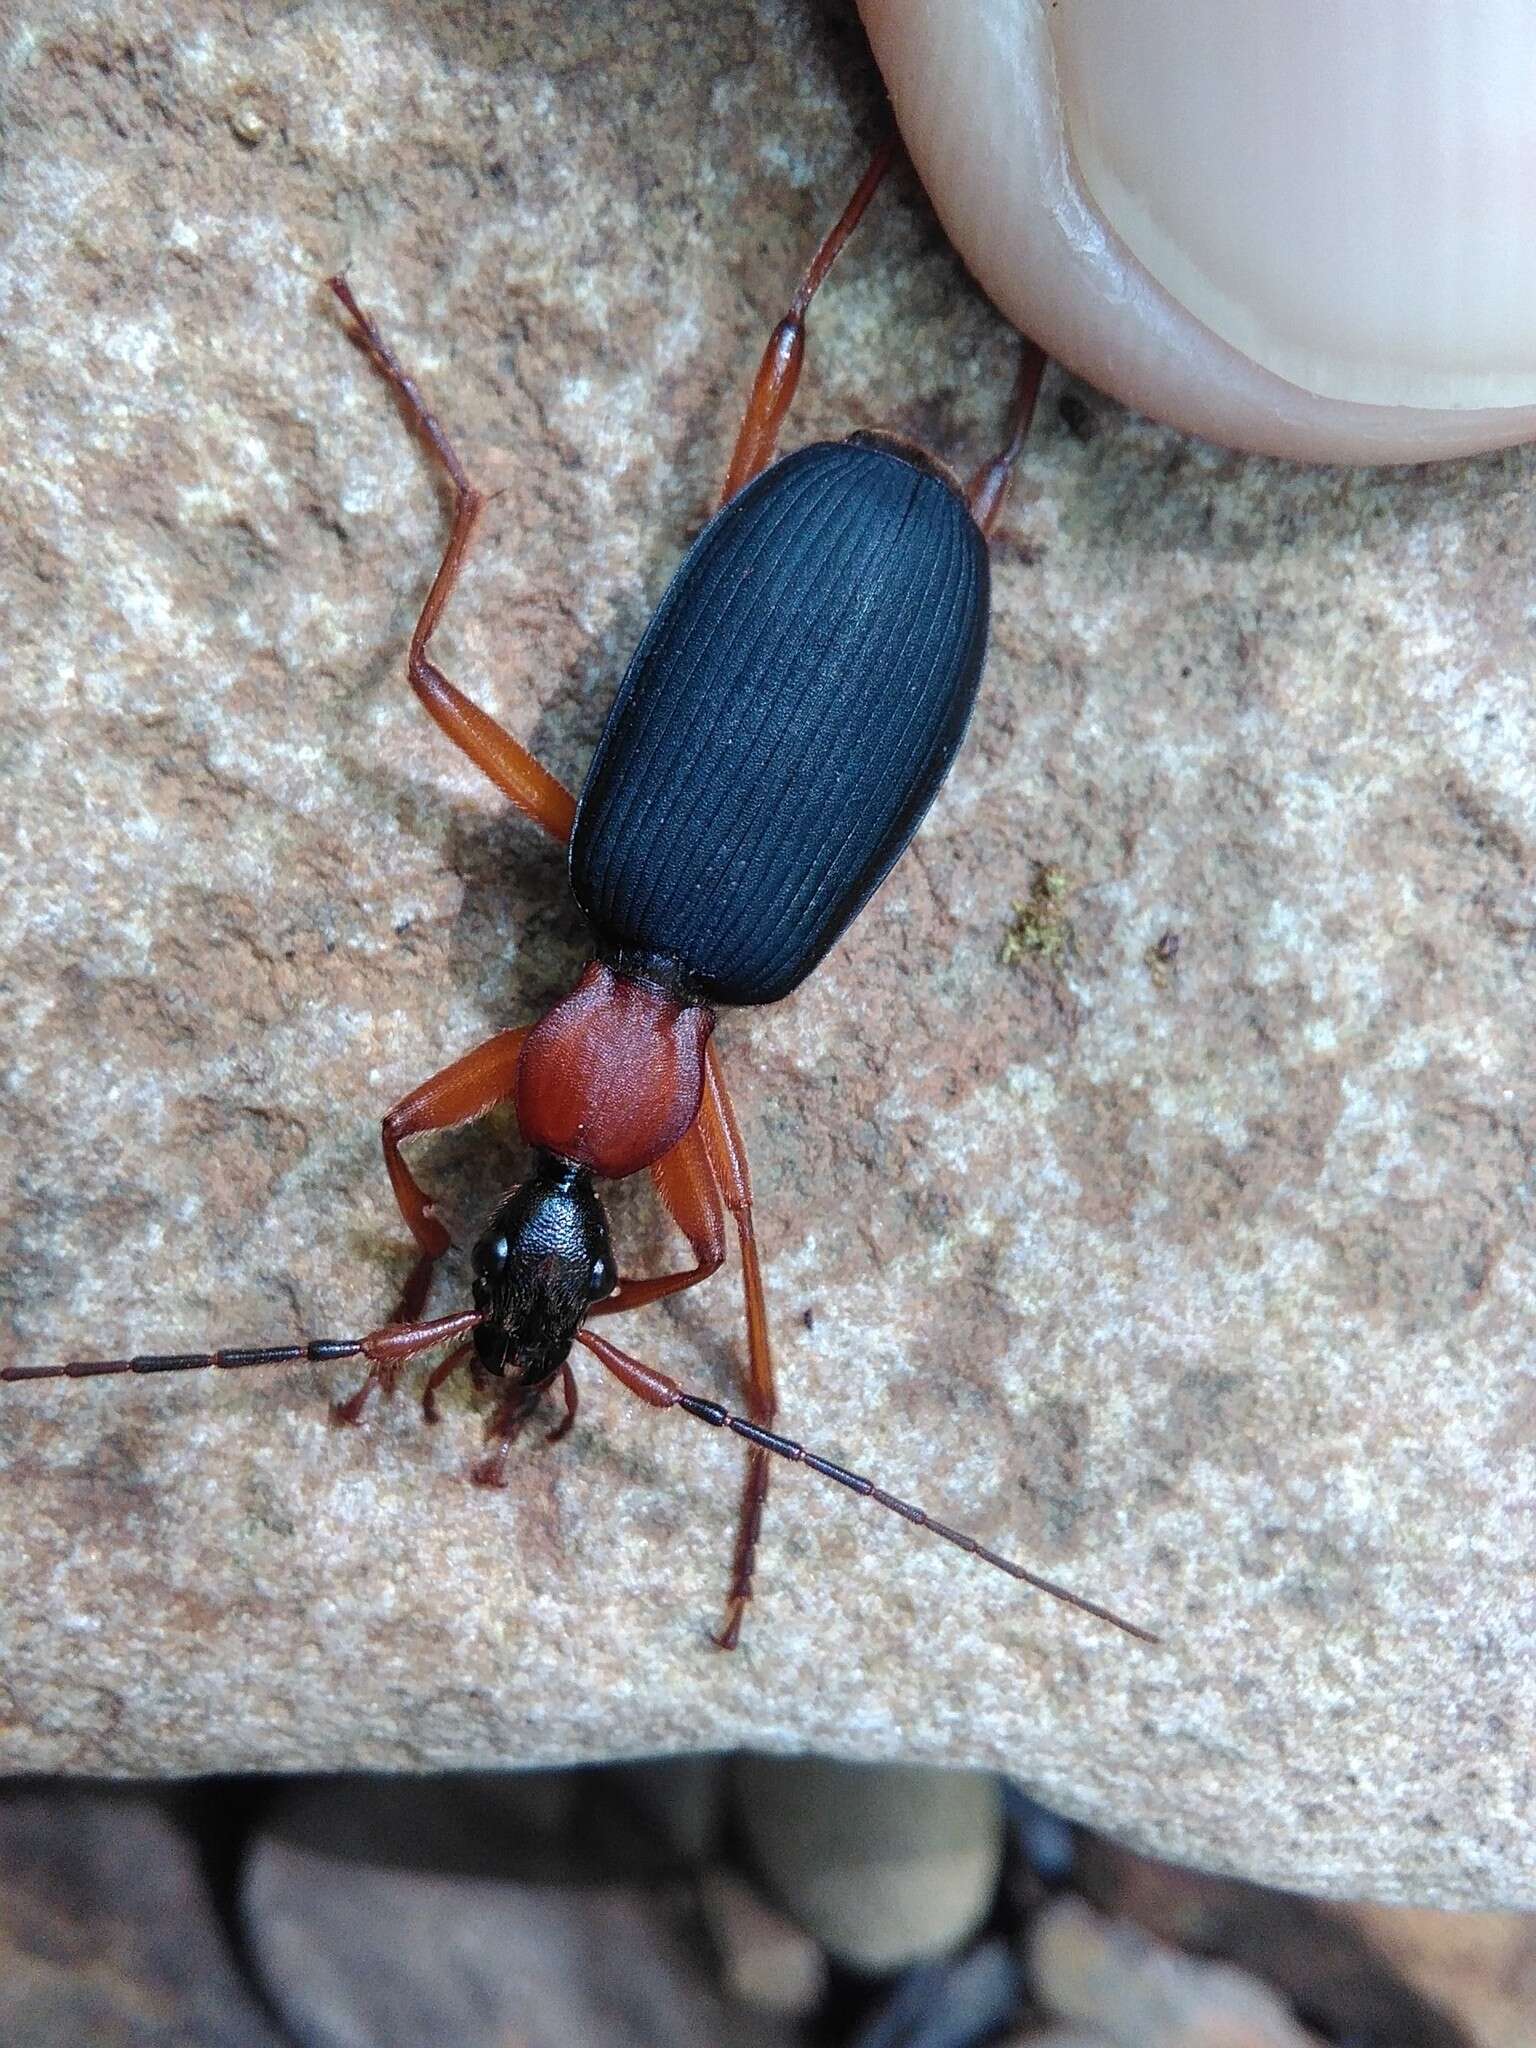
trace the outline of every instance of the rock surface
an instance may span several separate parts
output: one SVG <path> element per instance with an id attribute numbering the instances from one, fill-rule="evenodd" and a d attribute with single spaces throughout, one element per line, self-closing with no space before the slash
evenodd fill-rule
<path id="1" fill-rule="evenodd" d="M 345 1370 L 3 1390 L 0 1744 L 13 1768 L 156 1773 L 251 1765 L 495 1764 L 741 1744 L 1007 1766 L 1055 1806 L 1160 1852 L 1303 1887 L 1485 1905 L 1532 1900 L 1533 1583 L 1536 709 L 1531 683 L 1535 462 L 1524 452 L 1423 473 L 1336 475 L 1223 456 L 1053 380 L 996 556 L 994 651 L 968 748 L 913 852 L 823 973 L 789 1004 L 721 1028 L 755 1165 L 788 1427 L 1045 1570 L 1162 1627 L 1168 1647 L 1143 1651 L 790 1472 L 776 1480 L 745 1648 L 711 1652 L 739 1474 L 729 1449 L 585 1376 L 581 1426 L 559 1452 L 520 1451 L 502 1498 L 462 1484 L 478 1425 L 462 1393 L 429 1435 L 405 1399 L 354 1435 L 325 1426 Z M 403 683 L 402 651 L 445 530 L 432 474 L 343 338 L 320 281 L 342 263 L 430 388 L 494 505 L 442 642 L 445 665 L 574 782 L 647 611 L 717 487 L 748 378 L 798 267 L 875 133 L 877 85 L 850 9 L 761 6 L 70 5 L 21 0 L 5 39 L 0 345 L 7 395 L 4 1016 L 8 1166 L 0 1268 L 14 1358 L 347 1333 L 385 1313 L 407 1260 L 375 1142 L 378 1115 L 411 1084 L 570 983 L 583 952 L 557 860 L 429 729 Z M 818 310 L 796 441 L 889 421 L 968 465 L 994 438 L 1013 353 L 904 176 L 885 194 Z M 730 1387 L 740 1341 L 731 1280 L 635 1321 L 634 1345 L 711 1390 Z M 517 1166 L 506 1121 L 421 1148 L 461 1237 Z M 1047 867 L 1067 943 L 999 956 Z M 620 1194 L 614 1227 L 634 1264 L 671 1251 L 642 1191 Z"/>

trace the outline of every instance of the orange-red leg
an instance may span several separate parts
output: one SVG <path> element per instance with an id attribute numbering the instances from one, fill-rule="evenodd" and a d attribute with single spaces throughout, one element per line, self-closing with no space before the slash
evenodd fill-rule
<path id="1" fill-rule="evenodd" d="M 694 1266 L 656 1277 L 621 1279 L 613 1293 L 591 1309 L 592 1317 L 627 1312 L 700 1284 L 718 1270 L 725 1257 L 724 1213 L 702 1128 L 697 1121 L 679 1142 L 650 1171 L 659 1199 L 694 1251 Z"/>
<path id="2" fill-rule="evenodd" d="M 881 144 L 844 211 L 816 251 L 784 318 L 776 325 L 761 361 L 719 502 L 725 503 L 772 461 L 780 431 L 796 391 L 805 358 L 805 317 L 811 302 L 876 191 L 896 152 L 894 135 Z"/>
<path id="3" fill-rule="evenodd" d="M 526 748 L 454 686 L 427 656 L 426 647 L 457 581 L 485 498 L 471 483 L 461 461 L 415 383 L 386 344 L 373 319 L 362 310 L 344 276 L 330 278 L 330 286 L 352 320 L 351 337 L 395 393 L 410 426 L 427 443 L 448 476 L 454 495 L 454 516 L 448 544 L 413 634 L 409 656 L 410 683 L 432 719 L 497 787 L 545 831 L 562 843 L 569 839 L 576 811 L 573 797 Z"/>
<path id="4" fill-rule="evenodd" d="M 752 1192 L 744 1145 L 713 1046 L 707 1053 L 705 1087 L 699 1118 L 687 1134 L 651 1171 L 658 1194 L 696 1254 L 694 1267 L 656 1278 L 623 1280 L 615 1292 L 593 1308 L 591 1316 L 622 1312 L 695 1286 L 719 1269 L 725 1254 L 725 1210 L 730 1210 L 740 1250 L 748 1335 L 747 1404 L 753 1420 L 767 1426 L 775 1419 L 776 1403 L 767 1314 L 752 1216 Z M 734 1648 L 751 1588 L 757 1541 L 768 1484 L 767 1454 L 754 1448 L 749 1455 L 725 1617 L 717 1641 L 724 1648 Z"/>
<path id="5" fill-rule="evenodd" d="M 385 1114 L 381 1134 L 386 1167 L 400 1210 L 419 1247 L 419 1254 L 390 1321 L 404 1323 L 415 1321 L 424 1305 L 435 1264 L 452 1242 L 430 1199 L 406 1166 L 400 1148 L 405 1138 L 458 1126 L 481 1116 L 513 1094 L 518 1061 L 528 1027 L 497 1034 L 410 1093 Z M 375 1386 L 392 1394 L 396 1376 L 386 1367 L 375 1365 L 353 1395 L 333 1406 L 332 1417 L 340 1424 L 358 1423 Z"/>
<path id="6" fill-rule="evenodd" d="M 1012 474 L 1031 425 L 1047 357 L 1028 337 L 1023 338 L 1021 360 L 1009 412 L 1007 437 L 1001 450 L 974 474 L 967 489 L 967 503 L 983 535 L 990 535 L 1005 502 Z"/>
<path id="7" fill-rule="evenodd" d="M 769 1428 L 778 1412 L 769 1329 L 752 1212 L 752 1193 L 746 1151 L 713 1044 L 707 1051 L 705 1092 L 699 1116 L 710 1164 L 737 1231 L 748 1333 L 748 1367 L 745 1390 L 750 1420 Z M 736 1647 L 746 1606 L 751 1596 L 756 1551 L 769 1482 L 768 1454 L 753 1448 L 748 1456 L 727 1605 L 717 1644 L 726 1650 Z"/>

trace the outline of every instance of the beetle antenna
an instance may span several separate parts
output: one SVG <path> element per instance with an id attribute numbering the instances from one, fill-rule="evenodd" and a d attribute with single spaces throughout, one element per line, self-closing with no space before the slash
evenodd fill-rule
<path id="1" fill-rule="evenodd" d="M 655 1407 L 679 1409 L 713 1428 L 729 1430 L 756 1447 L 806 1467 L 930 1532 L 1004 1573 L 1143 1642 L 1157 1645 L 1161 1638 L 1112 1611 L 996 1553 L 966 1533 L 958 1531 L 864 1477 L 701 1396 L 691 1394 L 658 1370 L 646 1365 L 590 1331 L 582 1329 L 577 1337 L 628 1390 Z"/>
<path id="2" fill-rule="evenodd" d="M 144 1354 L 126 1358 L 78 1360 L 52 1365 L 12 1365 L 0 1368 L 0 1383 L 214 1369 L 227 1369 L 306 1362 L 319 1364 L 364 1355 L 374 1364 L 394 1365 L 419 1352 L 468 1333 L 484 1319 L 477 1311 L 466 1311 L 422 1324 L 389 1324 L 360 1338 L 315 1340 L 305 1343 L 251 1348 L 229 1347 L 204 1353 Z"/>

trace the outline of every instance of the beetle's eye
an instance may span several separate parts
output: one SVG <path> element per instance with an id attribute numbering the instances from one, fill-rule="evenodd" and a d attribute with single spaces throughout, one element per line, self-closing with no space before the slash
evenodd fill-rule
<path id="1" fill-rule="evenodd" d="M 601 1300 L 612 1290 L 614 1279 L 611 1264 L 607 1258 L 600 1256 L 594 1260 L 591 1271 L 591 1282 L 592 1296 L 594 1300 Z"/>
<path id="2" fill-rule="evenodd" d="M 511 1253 L 509 1242 L 505 1235 L 493 1240 L 484 1240 L 475 1246 L 473 1257 L 473 1269 L 477 1275 L 486 1275 L 505 1269 Z"/>

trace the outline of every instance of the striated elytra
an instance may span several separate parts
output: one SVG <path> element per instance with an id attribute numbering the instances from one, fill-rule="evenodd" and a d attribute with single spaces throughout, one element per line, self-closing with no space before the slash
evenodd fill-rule
<path id="1" fill-rule="evenodd" d="M 856 439 L 811 445 L 772 465 L 713 518 L 678 569 L 627 670 L 582 790 L 570 852 L 571 885 L 606 955 L 660 956 L 679 964 L 698 997 L 714 1005 L 753 1005 L 783 998 L 810 973 L 882 881 L 920 823 L 962 741 L 984 660 L 989 596 L 987 545 L 959 490 L 933 467 L 885 441 Z"/>

